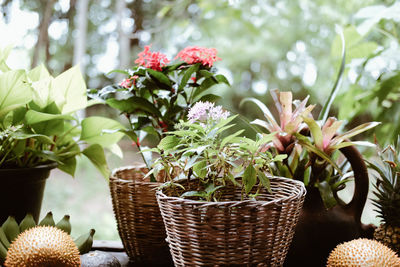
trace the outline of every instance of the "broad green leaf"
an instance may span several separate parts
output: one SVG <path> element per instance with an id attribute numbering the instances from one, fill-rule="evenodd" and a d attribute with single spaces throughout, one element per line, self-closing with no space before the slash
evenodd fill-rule
<path id="1" fill-rule="evenodd" d="M 51 76 L 50 74 L 44 65 L 45 64 L 41 64 L 31 70 L 27 73 L 27 77 L 33 82 L 35 82 L 44 79 L 50 78 Z"/>
<path id="2" fill-rule="evenodd" d="M 171 88 L 171 82 L 167 76 L 161 72 L 150 69 L 145 70 L 159 82 L 167 87 Z"/>
<path id="3" fill-rule="evenodd" d="M 80 70 L 80 67 L 77 65 L 62 73 L 59 76 L 55 77 L 51 84 L 51 91 L 52 99 L 54 99 L 63 114 L 69 113 L 86 108 L 87 104 L 86 85 Z"/>
<path id="4" fill-rule="evenodd" d="M 46 107 L 47 106 L 51 103 L 55 101 L 54 94 L 52 94 L 52 89 L 51 85 L 54 78 L 50 76 L 51 77 L 44 78 L 37 81 L 33 81 L 31 84 L 33 90 L 32 91 L 32 99 L 35 104 L 42 108 Z"/>
<path id="5" fill-rule="evenodd" d="M 121 130 L 125 128 L 118 122 L 114 120 L 108 118 L 93 116 L 84 119 L 81 123 L 82 129 L 80 139 L 90 144 L 98 144 L 104 147 L 110 147 L 118 142 L 122 138 L 124 134 L 118 130 Z"/>
<path id="6" fill-rule="evenodd" d="M 317 123 L 313 118 L 305 117 L 303 117 L 304 122 L 307 124 L 310 130 L 312 137 L 317 148 L 323 150 L 323 138 L 322 131 L 320 127 Z"/>
<path id="7" fill-rule="evenodd" d="M 31 101 L 32 94 L 31 89 L 26 82 L 26 78 L 25 71 L 21 70 L 15 70 L 0 74 L 0 122 L 3 116 L 5 116 L 8 112 L 24 105 Z"/>
<path id="8" fill-rule="evenodd" d="M 337 203 L 331 188 L 328 182 L 327 181 L 323 181 L 319 183 L 318 188 L 322 199 L 325 207 L 327 209 L 334 207 Z"/>
<path id="9" fill-rule="evenodd" d="M 31 124 L 36 124 L 42 122 L 54 120 L 76 120 L 76 118 L 70 115 L 54 114 L 52 114 L 40 112 L 33 110 L 28 110 L 26 113 L 25 117 L 26 123 Z"/>
<path id="10" fill-rule="evenodd" d="M 59 164 L 57 167 L 57 168 L 66 173 L 74 177 L 76 169 L 77 162 L 75 156 L 73 156 L 67 159 L 65 159 L 61 162 L 64 164 Z"/>
<path id="11" fill-rule="evenodd" d="M 198 178 L 205 178 L 207 174 L 207 162 L 204 160 L 198 162 L 193 166 L 193 170 L 195 174 Z"/>
<path id="12" fill-rule="evenodd" d="M 94 165 L 102 174 L 105 178 L 108 178 L 110 173 L 107 164 L 103 149 L 99 144 L 93 144 L 88 147 L 81 152 L 94 164 Z"/>
<path id="13" fill-rule="evenodd" d="M 13 138 L 17 140 L 24 140 L 29 138 L 33 138 L 38 140 L 39 141 L 44 144 L 54 144 L 53 140 L 48 137 L 49 136 L 38 134 L 32 134 L 20 132 L 16 132 L 13 134 Z"/>
<path id="14" fill-rule="evenodd" d="M 272 193 L 270 182 L 269 178 L 265 175 L 265 173 L 261 171 L 257 171 L 257 174 L 259 179 L 262 184 L 267 190 L 270 193 Z"/>
<path id="15" fill-rule="evenodd" d="M 174 149 L 179 143 L 179 138 L 175 137 L 177 136 L 170 135 L 165 137 L 160 141 L 160 142 L 157 147 L 161 150 L 167 151 L 168 150 Z"/>
<path id="16" fill-rule="evenodd" d="M 220 96 L 213 94 L 205 94 L 207 95 L 203 95 L 200 99 L 197 100 L 196 98 L 196 102 L 199 101 L 206 102 L 206 101 L 214 103 L 221 99 L 221 96 Z"/>
<path id="17" fill-rule="evenodd" d="M 123 159 L 123 154 L 122 150 L 118 144 L 114 144 L 108 147 L 108 149 L 115 155 L 121 159 Z"/>
<path id="18" fill-rule="evenodd" d="M 185 71 L 184 75 L 183 75 L 178 88 L 179 91 L 183 89 L 186 85 L 193 73 L 194 73 L 199 70 L 200 63 L 197 63 L 191 66 Z"/>
<path id="19" fill-rule="evenodd" d="M 208 196 L 212 195 L 213 193 L 219 189 L 224 187 L 223 185 L 217 186 L 215 186 L 215 185 L 211 183 L 212 184 L 207 185 L 206 189 L 205 187 L 205 192 L 206 192 Z"/>
<path id="20" fill-rule="evenodd" d="M 228 84 L 226 85 L 230 85 L 229 81 L 228 81 L 224 75 L 219 74 L 214 77 L 219 81 L 217 82 Z"/>
<path id="21" fill-rule="evenodd" d="M 5 72 L 10 71 L 10 69 L 6 63 L 6 61 L 9 55 L 12 50 L 13 46 L 11 45 L 8 46 L 4 48 L 5 49 L 0 50 L 0 71 Z"/>
<path id="22" fill-rule="evenodd" d="M 246 194 L 248 194 L 252 189 L 256 183 L 257 181 L 257 176 L 255 168 L 254 169 L 253 165 L 249 165 L 245 170 L 243 176 L 243 181 L 245 189 Z"/>
<path id="23" fill-rule="evenodd" d="M 217 84 L 217 81 L 211 76 L 212 77 L 205 78 L 204 81 L 202 81 L 201 85 L 195 89 L 194 89 L 195 91 L 193 93 L 193 97 L 196 98 L 201 95 L 207 90 L 213 86 L 213 85 Z"/>
<path id="24" fill-rule="evenodd" d="M 141 111 L 160 117 L 162 116 L 159 110 L 151 103 L 146 99 L 141 97 L 137 97 L 135 96 L 127 99 L 118 100 L 113 98 L 107 99 L 106 102 L 110 107 L 115 108 L 121 111 L 121 112 L 131 114 L 136 112 Z"/>

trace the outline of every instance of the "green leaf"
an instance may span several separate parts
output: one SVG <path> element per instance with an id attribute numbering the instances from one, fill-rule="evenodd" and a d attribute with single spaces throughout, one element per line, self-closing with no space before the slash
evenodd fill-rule
<path id="1" fill-rule="evenodd" d="M 115 108 L 121 111 L 121 112 L 131 114 L 136 112 L 141 111 L 160 117 L 162 116 L 159 110 L 151 103 L 146 99 L 141 97 L 134 96 L 127 99 L 118 100 L 113 98 L 107 99 L 106 102 L 110 107 Z"/>
<path id="2" fill-rule="evenodd" d="M 240 130 L 235 133 L 224 138 L 221 143 L 221 147 L 223 147 L 228 143 L 230 142 L 236 137 L 244 132 L 244 129 Z"/>
<path id="3" fill-rule="evenodd" d="M 243 176 L 243 181 L 245 189 L 246 194 L 248 194 L 252 189 L 253 188 L 257 181 L 257 176 L 255 168 L 254 169 L 253 165 L 249 165 L 245 170 Z"/>
<path id="4" fill-rule="evenodd" d="M 12 50 L 13 46 L 11 45 L 9 45 L 2 50 L 0 50 L 0 71 L 5 72 L 9 71 L 11 69 L 7 66 L 6 61 L 9 55 Z"/>
<path id="5" fill-rule="evenodd" d="M 334 207 L 337 203 L 331 188 L 328 182 L 327 181 L 323 181 L 319 183 L 318 188 L 322 199 L 325 207 L 327 209 Z"/>
<path id="6" fill-rule="evenodd" d="M 26 78 L 25 71 L 21 70 L 16 70 L 14 71 L 10 71 L 0 74 L 0 122 L 2 119 L 2 117 L 12 110 L 25 105 L 31 100 L 32 94 L 31 89 L 26 82 Z"/>
<path id="7" fill-rule="evenodd" d="M 198 178 L 205 178 L 207 174 L 207 162 L 204 160 L 197 162 L 193 167 L 193 171 Z"/>
<path id="8" fill-rule="evenodd" d="M 180 82 L 178 89 L 178 91 L 182 90 L 186 85 L 193 73 L 194 73 L 199 70 L 200 63 L 196 63 L 188 68 L 185 72 Z"/>
<path id="9" fill-rule="evenodd" d="M 179 138 L 175 137 L 177 136 L 170 135 L 165 137 L 160 141 L 160 142 L 157 147 L 161 150 L 167 151 L 175 148 L 179 143 Z"/>
<path id="10" fill-rule="evenodd" d="M 106 160 L 103 149 L 99 144 L 93 144 L 88 147 L 81 152 L 94 164 L 94 165 L 102 174 L 105 178 L 108 178 L 110 173 L 109 169 L 108 169 Z"/>
<path id="11" fill-rule="evenodd" d="M 167 88 L 171 88 L 171 82 L 167 76 L 161 72 L 150 69 L 147 69 L 146 71 L 159 82 L 166 86 Z"/>
<path id="12" fill-rule="evenodd" d="M 207 197 L 207 193 L 204 191 L 190 191 L 183 193 L 180 197 L 184 198 L 187 197 L 198 197 L 205 198 Z"/>
<path id="13" fill-rule="evenodd" d="M 93 116 L 84 119 L 81 123 L 82 129 L 80 139 L 90 144 L 98 144 L 104 147 L 110 147 L 118 142 L 122 138 L 124 134 L 118 130 L 124 129 L 124 127 L 118 122 L 114 120 L 108 118 Z"/>
<path id="14" fill-rule="evenodd" d="M 229 81 L 228 81 L 224 75 L 220 74 L 216 75 L 215 78 L 216 78 L 218 82 L 228 84 L 226 85 L 230 85 Z"/>
<path id="15" fill-rule="evenodd" d="M 342 81 L 342 77 L 344 72 L 346 59 L 346 42 L 347 38 L 344 37 L 349 33 L 346 30 L 344 34 L 340 28 L 339 34 L 341 45 L 341 62 L 339 70 L 337 76 L 336 80 L 328 98 L 323 107 L 318 117 L 318 120 L 321 120 L 323 125 L 328 117 L 331 106 L 339 90 Z M 351 30 L 356 37 L 358 34 L 355 29 L 351 29 Z M 339 51 L 339 49 L 334 47 L 336 46 L 334 45 L 332 47 L 333 51 Z M 334 40 L 334 44 L 338 41 Z"/>
<path id="16" fill-rule="evenodd" d="M 74 177 L 76 169 L 77 162 L 75 156 L 73 156 L 66 159 L 63 159 L 61 164 L 58 165 L 57 168 L 66 173 Z"/>
<path id="17" fill-rule="evenodd" d="M 319 149 L 323 150 L 323 138 L 322 131 L 320 127 L 314 119 L 309 117 L 303 117 L 304 122 L 308 125 L 309 128 L 315 144 Z"/>
<path id="18" fill-rule="evenodd" d="M 53 120 L 76 120 L 76 118 L 70 115 L 54 114 L 52 114 L 40 112 L 33 110 L 28 110 L 25 116 L 26 123 L 31 124 L 35 124 L 43 122 L 45 122 Z"/>
<path id="19" fill-rule="evenodd" d="M 269 193 L 272 193 L 270 182 L 269 178 L 265 175 L 265 173 L 261 171 L 257 171 L 258 177 L 263 186 L 266 188 Z"/>
<path id="20" fill-rule="evenodd" d="M 340 135 L 339 135 L 332 139 L 331 143 L 332 145 L 336 145 L 340 143 L 346 139 L 348 139 L 365 131 L 375 127 L 380 124 L 382 123 L 378 122 L 369 122 L 358 126 Z"/>
<path id="21" fill-rule="evenodd" d="M 218 100 L 222 98 L 221 97 L 217 95 L 213 94 L 206 94 L 208 95 L 204 95 L 198 100 L 195 101 L 198 102 L 196 101 L 201 101 L 203 102 L 208 101 L 214 103 L 218 101 Z"/>
<path id="22" fill-rule="evenodd" d="M 215 185 L 211 183 L 212 184 L 207 185 L 207 188 L 206 186 L 205 191 L 207 194 L 209 196 L 215 193 L 215 191 L 217 191 L 219 189 L 224 187 L 223 185 L 217 186 L 215 186 Z"/>
<path id="23" fill-rule="evenodd" d="M 275 131 L 276 129 L 280 129 L 279 125 L 278 124 L 274 118 L 272 114 L 266 105 L 259 100 L 255 98 L 245 98 L 240 102 L 239 107 L 241 107 L 247 102 L 251 102 L 255 104 L 263 113 L 265 117 L 272 126 L 273 127 L 270 127 L 266 126 L 269 124 L 265 123 L 266 124 L 262 123 L 259 125 L 263 127 L 268 127 L 267 129 L 271 132 Z"/>
<path id="24" fill-rule="evenodd" d="M 45 64 L 41 64 L 39 65 L 27 73 L 27 77 L 32 81 L 35 82 L 44 79 L 50 78 L 51 76 L 50 74 L 44 65 Z"/>
<path id="25" fill-rule="evenodd" d="M 62 114 L 70 113 L 78 110 L 86 108 L 87 104 L 87 94 L 86 96 L 87 89 L 86 85 L 80 70 L 80 67 L 77 65 L 62 73 L 53 80 L 51 84 L 51 92 L 54 96 L 54 100 L 62 112 Z"/>

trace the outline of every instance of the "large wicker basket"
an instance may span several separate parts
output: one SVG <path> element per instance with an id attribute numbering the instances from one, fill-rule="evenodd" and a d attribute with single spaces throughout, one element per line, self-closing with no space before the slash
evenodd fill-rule
<path id="1" fill-rule="evenodd" d="M 156 188 L 161 184 L 147 181 L 143 178 L 148 169 L 143 165 L 114 169 L 109 182 L 112 199 L 113 208 L 117 221 L 118 231 L 131 262 L 143 266 L 172 266 L 172 261 L 166 241 L 166 235 L 163 222 L 155 195 Z"/>
<path id="2" fill-rule="evenodd" d="M 225 194 L 227 198 L 220 202 L 203 202 L 175 197 L 170 197 L 167 188 L 157 192 L 157 198 L 166 229 L 171 253 L 174 261 L 175 266 L 233 266 L 237 265 L 246 266 L 282 266 L 293 236 L 294 231 L 304 199 L 306 191 L 302 182 L 284 178 L 272 177 L 271 182 L 272 193 L 263 190 L 256 200 L 247 200 L 241 201 L 241 188 L 234 187 L 228 188 Z M 188 184 L 184 185 L 186 189 L 191 188 L 193 181 Z"/>

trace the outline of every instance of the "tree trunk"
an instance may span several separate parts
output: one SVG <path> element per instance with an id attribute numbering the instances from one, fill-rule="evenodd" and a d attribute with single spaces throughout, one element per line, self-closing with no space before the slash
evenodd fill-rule
<path id="1" fill-rule="evenodd" d="M 89 0 L 78 0 L 76 8 L 76 24 L 77 35 L 74 42 L 73 62 L 72 60 L 73 65 L 80 64 L 80 68 L 83 74 L 85 71 L 85 67 L 87 62 L 85 62 L 86 45 L 87 27 L 87 15 Z M 81 110 L 77 112 L 80 121 L 84 118 L 86 114 L 85 110 Z"/>
<path id="2" fill-rule="evenodd" d="M 33 58 L 31 64 L 31 68 L 35 67 L 37 64 L 39 59 L 43 54 L 44 52 L 47 61 L 48 59 L 48 51 L 44 51 L 48 48 L 49 37 L 48 39 L 48 29 L 51 21 L 51 17 L 53 12 L 53 8 L 55 1 L 56 0 L 48 0 L 45 9 L 39 28 L 39 33 L 37 43 L 35 47 L 34 52 Z"/>
<path id="3" fill-rule="evenodd" d="M 117 23 L 118 36 L 119 48 L 119 69 L 125 69 L 129 67 L 131 63 L 130 52 L 130 41 L 128 36 L 126 32 L 124 31 L 123 26 L 123 22 L 126 17 L 127 6 L 126 5 L 125 0 L 117 0 L 115 8 L 118 20 Z M 115 78 L 116 83 L 125 77 L 121 74 L 118 74 Z"/>

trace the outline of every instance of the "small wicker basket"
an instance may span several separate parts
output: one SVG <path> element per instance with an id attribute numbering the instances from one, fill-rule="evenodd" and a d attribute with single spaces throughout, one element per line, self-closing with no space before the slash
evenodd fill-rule
<path id="1" fill-rule="evenodd" d="M 282 266 L 293 236 L 295 228 L 304 199 L 306 191 L 303 183 L 295 180 L 277 177 L 271 177 L 271 184 L 272 193 L 263 190 L 256 200 L 241 200 L 241 188 L 233 187 L 227 188 L 224 194 L 226 198 L 219 202 L 204 202 L 174 197 L 170 197 L 169 189 L 164 189 L 156 193 L 158 202 L 166 229 L 171 253 L 176 266 Z M 192 181 L 183 185 L 188 189 L 196 182 Z"/>
<path id="2" fill-rule="evenodd" d="M 130 262 L 144 266 L 172 266 L 173 264 L 166 240 L 166 235 L 163 222 L 155 195 L 156 188 L 160 185 L 160 183 L 145 181 L 144 176 L 148 169 L 143 165 L 138 165 L 121 168 L 114 170 L 110 178 L 109 185 L 112 198 L 113 209 L 115 214 L 119 233 L 125 249 L 130 259 Z"/>

